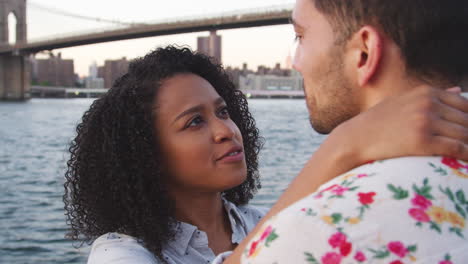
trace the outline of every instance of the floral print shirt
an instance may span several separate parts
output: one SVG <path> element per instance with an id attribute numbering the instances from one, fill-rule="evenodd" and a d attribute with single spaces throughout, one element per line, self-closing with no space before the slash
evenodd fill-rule
<path id="1" fill-rule="evenodd" d="M 468 164 L 454 159 L 438 157 L 407 157 L 370 163 L 360 167 L 323 185 L 318 191 L 290 206 L 268 221 L 249 244 L 242 257 L 243 264 L 275 263 L 342 264 L 355 263 L 379 263 L 392 264 L 415 263 L 448 264 L 468 264 L 468 230 L 467 226 L 468 208 Z"/>

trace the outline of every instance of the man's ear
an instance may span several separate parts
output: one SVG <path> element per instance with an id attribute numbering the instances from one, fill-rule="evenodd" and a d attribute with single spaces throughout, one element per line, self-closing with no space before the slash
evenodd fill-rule
<path id="1" fill-rule="evenodd" d="M 359 86 L 363 86 L 369 83 L 376 75 L 378 70 L 382 63 L 382 57 L 383 47 L 384 41 L 381 35 L 374 27 L 370 26 L 363 26 L 358 32 L 354 34 L 351 40 L 351 46 L 353 49 L 353 59 L 357 72 L 357 81 Z"/>

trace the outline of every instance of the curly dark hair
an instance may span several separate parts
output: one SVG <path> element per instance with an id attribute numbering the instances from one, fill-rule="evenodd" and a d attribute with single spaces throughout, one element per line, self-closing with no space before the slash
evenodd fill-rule
<path id="1" fill-rule="evenodd" d="M 131 62 L 127 73 L 118 79 L 108 93 L 96 100 L 84 114 L 81 122 L 76 129 L 77 134 L 69 149 L 71 156 L 67 164 L 64 200 L 67 219 L 70 229 L 66 237 L 89 244 L 100 235 L 110 232 L 119 232 L 135 237 L 149 250 L 162 261 L 162 250 L 167 241 L 174 238 L 177 223 L 174 217 L 174 205 L 168 194 L 168 189 L 164 182 L 164 173 L 161 168 L 162 154 L 158 146 L 153 107 L 157 97 L 158 89 L 163 81 L 178 74 L 193 73 L 207 80 L 225 101 L 231 118 L 239 128 L 243 138 L 245 155 L 247 166 L 247 178 L 241 185 L 223 192 L 223 197 L 237 205 L 246 204 L 260 187 L 258 171 L 258 155 L 263 142 L 249 109 L 246 98 L 241 91 L 237 90 L 221 65 L 215 63 L 207 56 L 193 52 L 189 49 L 175 46 L 169 46 L 164 48 L 159 48 Z"/>

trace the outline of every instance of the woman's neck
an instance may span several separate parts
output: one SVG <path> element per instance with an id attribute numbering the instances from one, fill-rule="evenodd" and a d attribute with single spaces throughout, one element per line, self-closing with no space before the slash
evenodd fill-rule
<path id="1" fill-rule="evenodd" d="M 221 193 L 197 193 L 197 194 L 185 192 L 180 192 L 172 196 L 175 201 L 175 216 L 178 221 L 184 222 L 198 227 L 199 229 L 208 233 L 221 231 L 225 229 L 226 215 L 222 201 Z"/>
<path id="2" fill-rule="evenodd" d="M 187 192 L 183 192 L 173 195 L 175 202 L 175 216 L 178 221 L 184 222 L 195 226 L 200 230 L 205 232 L 208 238 L 209 247 L 210 247 L 215 255 L 219 254 L 223 252 L 233 250 L 235 246 L 232 242 L 232 228 L 227 213 L 224 208 L 221 196 L 221 193 L 205 194 L 195 194 Z"/>

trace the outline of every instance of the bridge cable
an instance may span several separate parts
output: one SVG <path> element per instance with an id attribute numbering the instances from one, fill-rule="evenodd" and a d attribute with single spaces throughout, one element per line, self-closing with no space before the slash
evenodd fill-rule
<path id="1" fill-rule="evenodd" d="M 35 3 L 29 1 L 27 6 L 47 12 L 63 16 L 75 18 L 84 20 L 88 20 L 98 22 L 110 23 L 115 24 L 129 26 L 140 25 L 143 23 L 132 23 L 115 20 L 101 18 L 95 17 L 91 17 L 73 13 L 66 11 L 61 10 L 54 8 Z"/>

